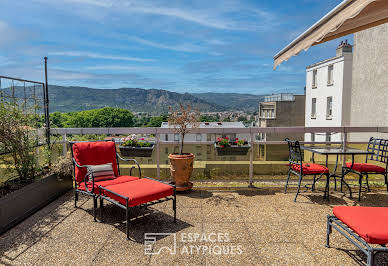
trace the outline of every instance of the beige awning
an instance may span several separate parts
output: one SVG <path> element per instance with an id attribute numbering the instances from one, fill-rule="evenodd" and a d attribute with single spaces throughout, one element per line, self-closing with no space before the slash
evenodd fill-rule
<path id="1" fill-rule="evenodd" d="M 274 69 L 281 63 L 287 60 L 291 57 L 298 54 L 302 50 L 306 50 L 312 46 L 344 36 L 349 34 L 367 29 L 388 22 L 388 0 L 345 0 L 326 15 L 278 53 L 274 57 Z"/>

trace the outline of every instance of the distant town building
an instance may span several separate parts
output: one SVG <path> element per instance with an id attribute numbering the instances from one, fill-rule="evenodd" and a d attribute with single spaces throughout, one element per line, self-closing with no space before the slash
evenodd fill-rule
<path id="1" fill-rule="evenodd" d="M 297 95 L 285 93 L 271 95 L 265 97 L 263 102 L 259 102 L 259 118 L 257 124 L 258 127 L 287 127 L 304 126 L 305 122 L 305 95 Z M 284 160 L 288 158 L 288 151 L 286 147 L 282 145 L 274 145 L 268 144 L 259 146 L 259 158 L 265 160 Z M 258 135 L 258 140 L 274 141 L 283 140 L 287 137 L 291 139 L 302 139 L 304 135 L 300 133 L 290 134 L 264 134 L 262 133 Z"/>
<path id="2" fill-rule="evenodd" d="M 204 142 L 208 141 L 215 142 L 218 137 L 227 137 L 232 140 L 236 139 L 236 138 L 249 140 L 250 136 L 249 134 L 230 133 L 224 134 L 219 134 L 209 133 L 211 134 L 203 133 L 194 134 L 190 133 L 185 136 L 185 141 L 200 142 Z M 199 128 L 246 128 L 242 122 L 202 122 L 199 124 Z M 180 139 L 179 134 L 169 133 L 171 134 L 160 134 L 160 141 L 179 141 Z M 163 122 L 160 128 L 172 128 L 174 127 L 167 122 Z"/>
<path id="3" fill-rule="evenodd" d="M 336 50 L 336 56 L 311 65 L 306 68 L 306 100 L 305 123 L 305 127 L 334 127 L 349 126 L 350 122 L 350 114 L 352 83 L 352 65 L 353 61 L 352 46 L 346 41 L 340 43 Z M 341 133 L 331 132 L 324 132 L 320 133 L 305 133 L 305 141 L 341 141 L 342 137 Z"/>

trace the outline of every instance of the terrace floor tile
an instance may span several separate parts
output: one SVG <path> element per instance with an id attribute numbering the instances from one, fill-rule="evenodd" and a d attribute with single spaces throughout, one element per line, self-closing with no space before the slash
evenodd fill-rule
<path id="1" fill-rule="evenodd" d="M 367 263 L 365 255 L 354 247 L 347 239 L 334 230 L 331 235 L 331 248 L 325 248 L 326 234 L 326 216 L 332 213 L 332 208 L 339 205 L 358 206 L 388 206 L 387 191 L 375 189 L 364 195 L 361 203 L 356 199 L 349 199 L 347 194 L 336 191 L 331 192 L 329 201 L 323 200 L 321 191 L 312 192 L 305 189 L 294 203 L 295 189 L 291 188 L 285 195 L 282 187 L 267 188 L 224 190 L 210 190 L 200 189 L 177 194 L 177 222 L 173 223 L 172 201 L 145 208 L 131 208 L 130 213 L 130 240 L 126 239 L 125 210 L 108 203 L 104 205 L 104 222 L 95 222 L 92 215 L 92 198 L 80 196 L 78 203 L 78 208 L 74 208 L 74 193 L 70 191 L 10 230 L 0 236 L 0 264 L 9 265 L 75 265 L 250 265 L 318 265 L 350 265 Z M 227 234 L 227 241 L 210 241 L 210 235 L 219 234 Z M 378 265 L 388 265 L 388 254 L 378 255 Z M 149 242 L 155 235 L 155 243 Z M 171 253 L 171 247 L 175 247 L 175 252 Z"/>

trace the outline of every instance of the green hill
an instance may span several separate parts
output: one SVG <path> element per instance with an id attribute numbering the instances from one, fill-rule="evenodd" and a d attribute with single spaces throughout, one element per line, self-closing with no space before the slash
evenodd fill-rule
<path id="1" fill-rule="evenodd" d="M 241 94 L 237 93 L 215 93 L 209 92 L 207 93 L 193 93 L 193 95 L 199 98 L 215 104 L 223 106 L 229 110 L 236 110 L 249 111 L 253 112 L 258 110 L 259 102 L 263 101 L 264 95 Z"/>
<path id="2" fill-rule="evenodd" d="M 63 86 L 49 85 L 50 112 L 67 112 L 87 110 L 106 107 L 113 107 L 124 108 L 136 112 L 147 112 L 157 114 L 168 112 L 170 106 L 174 109 L 178 107 L 180 103 L 185 105 L 190 104 L 193 108 L 198 109 L 202 112 L 231 111 L 233 110 L 250 111 L 257 111 L 258 107 L 258 103 L 262 100 L 263 96 L 246 94 L 228 93 L 198 93 L 192 94 L 186 93 L 182 94 L 165 90 L 157 89 L 126 88 L 114 89 L 96 89 L 85 87 L 77 87 L 73 86 L 67 87 Z M 32 87 L 15 87 L 15 97 L 23 97 L 24 93 L 29 97 L 33 92 Z M 38 97 L 42 98 L 42 91 L 40 88 L 35 91 Z M 9 88 L 1 90 L 6 94 L 11 95 Z"/>

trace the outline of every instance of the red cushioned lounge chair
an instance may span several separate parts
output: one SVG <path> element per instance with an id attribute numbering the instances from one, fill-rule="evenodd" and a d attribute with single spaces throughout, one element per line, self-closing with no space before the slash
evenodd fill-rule
<path id="1" fill-rule="evenodd" d="M 378 139 L 371 137 L 368 144 L 367 150 L 374 154 L 367 155 L 366 158 L 365 163 L 354 163 L 354 159 L 350 162 L 346 162 L 346 167 L 343 167 L 343 174 L 345 175 L 350 172 L 355 173 L 359 175 L 359 200 L 361 199 L 362 181 L 364 175 L 366 179 L 367 189 L 369 193 L 370 191 L 368 177 L 369 174 L 383 175 L 385 179 L 385 183 L 387 187 L 388 192 L 388 182 L 387 178 L 388 166 L 388 140 L 384 139 Z M 385 168 L 368 162 L 369 161 L 376 161 L 385 164 Z"/>
<path id="2" fill-rule="evenodd" d="M 307 175 L 313 175 L 314 177 L 312 188 L 313 191 L 315 187 L 315 182 L 324 175 L 329 179 L 329 171 L 327 167 L 318 164 L 312 163 L 303 163 L 302 158 L 301 150 L 300 146 L 299 141 L 293 141 L 287 138 L 284 140 L 287 141 L 289 148 L 289 165 L 288 163 L 289 168 L 285 188 L 285 194 L 287 191 L 288 184 L 290 177 L 290 175 L 293 174 L 299 177 L 298 187 L 294 201 L 297 199 L 300 189 L 302 178 Z M 329 184 L 328 179 L 327 181 L 324 198 L 328 197 L 328 189 L 327 185 Z M 319 175 L 318 179 L 315 176 Z"/>
<path id="3" fill-rule="evenodd" d="M 98 186 L 102 185 L 104 186 L 123 183 L 131 181 L 138 180 L 141 176 L 141 170 L 139 165 L 135 159 L 125 159 L 120 157 L 116 151 L 115 143 L 112 141 L 89 141 L 87 142 L 70 142 L 72 156 L 74 168 L 75 190 L 75 207 L 77 207 L 78 195 L 79 193 L 93 197 L 93 211 L 94 219 L 96 220 L 97 199 L 100 192 Z M 113 171 L 113 176 L 109 177 L 104 180 L 95 181 L 94 177 L 89 175 L 87 169 L 89 165 L 97 165 L 106 164 L 111 162 Z M 124 161 L 132 161 L 137 165 L 139 172 L 139 177 L 132 176 L 132 171 L 134 167 L 130 169 L 130 175 L 120 175 L 120 170 L 118 158 Z"/>
<path id="4" fill-rule="evenodd" d="M 333 216 L 328 215 L 327 222 L 327 231 L 326 246 L 330 247 L 329 238 L 333 228 L 335 229 L 343 235 L 363 252 L 367 255 L 367 265 L 373 265 L 375 255 L 380 252 L 388 252 L 388 207 L 371 207 L 349 206 L 338 206 L 333 208 Z M 377 244 L 381 247 L 376 247 Z"/>
<path id="5" fill-rule="evenodd" d="M 141 170 L 139 165 L 135 159 L 123 159 L 116 151 L 115 143 L 111 141 L 97 141 L 93 142 L 72 142 L 71 145 L 74 167 L 75 185 L 75 206 L 78 199 L 78 192 L 93 197 L 93 211 L 94 219 L 96 220 L 97 199 L 100 198 L 100 219 L 103 220 L 103 201 L 104 199 L 126 210 L 126 231 L 127 237 L 129 240 L 129 208 L 137 206 L 147 206 L 166 201 L 173 200 L 174 222 L 176 222 L 176 189 L 173 185 L 147 177 L 141 178 Z M 125 161 L 133 161 L 137 166 L 139 170 L 139 177 L 132 176 L 132 171 L 134 167 L 131 168 L 129 176 L 120 175 L 119 159 Z M 90 170 L 96 166 L 105 166 L 110 163 L 114 173 L 110 175 L 106 175 L 95 177 L 96 173 Z"/>

